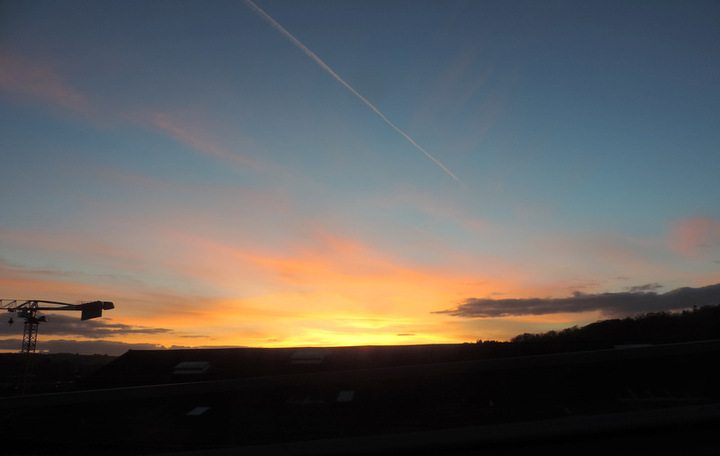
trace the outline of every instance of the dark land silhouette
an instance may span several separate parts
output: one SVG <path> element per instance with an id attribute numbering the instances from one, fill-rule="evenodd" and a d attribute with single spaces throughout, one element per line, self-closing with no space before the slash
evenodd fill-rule
<path id="1" fill-rule="evenodd" d="M 11 454 L 152 454 L 170 452 L 185 454 L 519 454 L 537 450 L 661 454 L 716 454 L 716 430 L 720 424 L 720 374 L 715 365 L 720 354 L 720 307 L 708 307 L 675 314 L 659 313 L 539 334 L 522 334 L 507 342 L 487 341 L 447 345 L 262 349 L 254 348 L 195 350 L 133 350 L 119 357 L 64 355 L 36 355 L 32 394 L 0 397 L 0 425 L 11 430 L 17 423 L 40 422 L 53 423 L 33 433 L 32 439 L 8 438 L 5 449 Z M 3 355 L 0 366 L 18 365 L 19 355 Z"/>
<path id="2" fill-rule="evenodd" d="M 603 320 L 583 327 L 573 327 L 558 331 L 550 331 L 538 334 L 525 333 L 515 337 L 505 344 L 503 356 L 536 354 L 605 349 L 626 345 L 659 344 L 676 343 L 720 339 L 720 306 L 706 306 L 680 312 L 659 312 L 642 314 L 636 317 Z M 491 341 L 484 342 L 478 341 L 482 345 L 495 345 L 499 343 Z M 499 355 L 497 351 L 489 350 L 488 354 Z"/>
<path id="3" fill-rule="evenodd" d="M 509 341 L 479 340 L 474 344 L 465 344 L 456 350 L 463 355 L 450 355 L 446 352 L 438 353 L 434 360 L 438 362 L 449 356 L 460 359 L 484 359 L 606 349 L 627 345 L 664 344 L 720 339 L 720 306 L 707 306 L 680 312 L 665 312 L 649 313 L 622 319 L 608 319 L 580 327 L 575 327 L 535 334 L 527 333 L 516 336 Z M 78 386 L 88 376 L 116 359 L 116 356 L 102 355 L 80 355 L 64 353 L 65 354 L 37 354 L 32 373 L 36 392 L 68 391 Z M 22 360 L 20 354 L 0 354 L 0 395 L 14 394 L 13 387 L 17 380 L 17 373 L 22 371 Z M 374 361 L 387 366 L 404 361 L 399 359 L 392 358 Z M 404 363 L 419 361 L 410 357 Z"/>

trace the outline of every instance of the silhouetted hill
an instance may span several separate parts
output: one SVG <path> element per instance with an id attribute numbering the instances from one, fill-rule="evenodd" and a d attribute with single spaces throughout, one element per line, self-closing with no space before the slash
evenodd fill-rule
<path id="1" fill-rule="evenodd" d="M 720 354 L 720 340 L 641 347 L 478 360 L 464 358 L 494 345 L 459 344 L 452 346 L 348 347 L 337 348 L 176 350 L 130 351 L 103 370 L 105 383 L 82 391 L 0 398 L 0 427 L 14 430 L 18 423 L 49 423 L 27 438 L 7 438 L 3 450 L 9 454 L 115 454 L 226 454 L 340 455 L 379 454 L 408 455 L 516 455 L 547 450 L 564 454 L 596 453 L 643 454 L 717 454 L 717 430 L 720 423 L 720 373 L 713 364 Z M 515 347 L 522 344 L 505 343 L 494 347 Z"/>
<path id="2" fill-rule="evenodd" d="M 553 352 L 560 352 L 603 349 L 626 345 L 663 344 L 720 339 L 720 306 L 709 306 L 679 313 L 660 312 L 644 314 L 634 318 L 604 320 L 581 327 L 573 327 L 558 331 L 551 331 L 539 334 L 521 334 L 512 339 L 513 350 L 526 355 Z"/>
<path id="3" fill-rule="evenodd" d="M 651 313 L 632 318 L 604 320 L 581 327 L 575 327 L 538 334 L 520 334 L 508 342 L 486 341 L 470 344 L 386 348 L 374 347 L 335 348 L 333 358 L 337 358 L 337 369 L 379 367 L 500 358 L 608 349 L 625 345 L 651 345 L 710 340 L 720 340 L 720 306 L 711 306 L 678 313 Z M 0 354 L 0 396 L 15 394 L 20 376 L 29 371 L 32 392 L 61 392 L 85 386 L 80 380 L 100 371 L 106 374 L 123 363 L 108 364 L 117 358 L 105 355 L 39 354 L 32 356 L 32 365 L 26 366 L 20 354 Z M 216 359 L 210 373 L 217 371 L 235 377 L 239 368 L 243 377 L 281 373 L 288 363 L 275 358 L 292 355 L 296 349 L 246 349 L 248 354 L 269 353 L 260 358 L 240 363 L 235 359 L 229 364 L 237 366 L 232 370 Z M 154 377 L 149 383 L 173 382 L 174 377 L 166 372 L 155 373 L 165 368 L 171 372 L 185 352 L 200 352 L 195 350 L 157 351 L 156 357 L 168 358 L 166 364 L 155 362 L 142 366 L 133 366 L 133 371 L 142 371 L 145 377 Z M 118 360 L 136 359 L 128 354 Z M 116 373 L 112 376 L 117 380 L 123 376 Z"/>
<path id="4" fill-rule="evenodd" d="M 238 454 L 256 450 L 253 454 L 525 454 L 542 448 L 577 453 L 592 448 L 601 454 L 636 447 L 646 454 L 716 454 L 717 429 L 720 424 L 720 374 L 713 364 L 720 354 L 720 307 L 710 307 L 677 314 L 649 314 L 634 318 L 609 320 L 542 334 L 523 334 L 508 342 L 490 341 L 451 345 L 296 348 L 272 349 L 253 348 L 177 350 L 131 350 L 121 357 L 35 354 L 30 394 L 0 397 L 0 426 L 10 430 L 19 422 L 52 422 L 35 435 L 30 446 L 25 439 L 7 439 L 4 450 L 10 454 L 154 454 L 169 452 L 217 450 L 219 454 Z M 1 355 L 0 373 L 25 367 L 21 355 Z M 93 370 L 81 383 L 74 380 Z M 619 345 L 634 345 L 627 349 L 612 349 Z"/>

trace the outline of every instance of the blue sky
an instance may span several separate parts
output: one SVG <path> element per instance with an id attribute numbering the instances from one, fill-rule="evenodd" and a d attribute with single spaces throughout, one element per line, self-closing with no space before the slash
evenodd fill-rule
<path id="1" fill-rule="evenodd" d="M 519 312 L 493 318 L 435 312 L 458 308 L 472 300 L 562 299 L 578 292 L 589 295 L 634 292 L 660 295 L 680 287 L 702 288 L 720 282 L 720 127 L 720 11 L 716 2 L 330 1 L 3 2 L 0 6 L 0 179 L 0 298 L 115 301 L 117 307 L 102 321 L 163 331 L 130 331 L 122 342 L 183 346 L 242 345 L 263 346 L 459 342 L 495 338 L 585 323 L 607 316 L 602 307 L 531 314 Z M 97 340 L 89 333 L 63 336 L 80 341 Z"/>

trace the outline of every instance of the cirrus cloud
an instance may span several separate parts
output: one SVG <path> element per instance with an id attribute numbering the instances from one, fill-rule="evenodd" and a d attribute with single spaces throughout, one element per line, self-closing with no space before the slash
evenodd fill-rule
<path id="1" fill-rule="evenodd" d="M 674 222 L 671 227 L 671 236 L 669 240 L 670 248 L 679 253 L 685 256 L 693 258 L 700 258 L 707 255 L 714 256 L 720 254 L 720 220 L 710 217 L 696 217 L 681 220 Z"/>
<path id="2" fill-rule="evenodd" d="M 73 87 L 59 71 L 47 62 L 28 59 L 22 56 L 6 52 L 0 52 L 0 89 L 16 95 L 27 96 L 53 103 L 76 112 L 85 113 L 90 112 L 91 104 L 87 97 Z"/>

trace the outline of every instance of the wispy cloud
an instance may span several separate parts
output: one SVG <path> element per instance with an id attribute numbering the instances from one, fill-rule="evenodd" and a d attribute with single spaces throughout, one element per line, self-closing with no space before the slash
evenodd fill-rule
<path id="1" fill-rule="evenodd" d="M 277 22 L 263 10 L 250 0 L 244 0 L 247 5 L 252 9 L 274 28 L 282 34 L 324 70 L 362 101 L 391 127 L 400 134 L 416 148 L 424 154 L 456 181 L 462 184 L 458 177 L 437 159 L 422 147 L 406 133 L 389 120 L 381 111 L 344 80 L 313 52 Z"/>
<path id="2" fill-rule="evenodd" d="M 0 88 L 13 94 L 33 97 L 56 104 L 68 109 L 81 113 L 87 113 L 91 107 L 89 100 L 80 92 L 72 87 L 61 74 L 50 65 L 44 62 L 30 60 L 21 56 L 6 52 L 0 52 Z"/>
<path id="3" fill-rule="evenodd" d="M 58 68 L 50 63 L 16 54 L 0 51 L 0 89 L 16 96 L 34 99 L 68 110 L 85 115 L 91 114 L 94 122 L 111 120 L 129 121 L 154 129 L 178 142 L 214 158 L 230 163 L 259 168 L 265 165 L 221 144 L 214 135 L 201 127 L 196 116 L 190 118 L 166 112 L 158 112 L 148 108 L 126 110 L 117 103 L 103 103 L 104 109 L 94 109 L 101 104 L 76 88 Z"/>
<path id="4" fill-rule="evenodd" d="M 105 298 L 107 294 L 103 286 L 97 283 L 97 277 L 89 283 L 82 283 L 77 275 L 85 275 L 71 272 L 46 269 L 33 269 L 7 263 L 0 259 L 0 290 L 3 299 L 48 299 L 69 302 L 80 300 L 84 301 Z M 32 292 L 32 296 L 27 295 Z"/>
<path id="5" fill-rule="evenodd" d="M 632 293 L 649 292 L 662 288 L 661 284 L 654 282 L 656 283 L 651 283 L 635 286 L 628 287 L 628 291 Z"/>
<path id="6" fill-rule="evenodd" d="M 606 316 L 625 316 L 648 312 L 679 310 L 695 306 L 716 305 L 720 300 L 720 283 L 698 288 L 680 288 L 661 294 L 646 290 L 657 289 L 659 285 L 654 283 L 633 287 L 626 292 L 591 294 L 576 292 L 571 297 L 557 298 L 498 299 L 470 298 L 454 309 L 435 312 L 465 318 L 491 318 L 534 315 L 545 315 L 563 313 L 575 313 L 597 311 Z"/>
<path id="7" fill-rule="evenodd" d="M 710 217 L 694 217 L 674 222 L 671 227 L 670 246 L 673 250 L 685 256 L 693 258 L 698 258 L 706 256 L 713 256 L 713 259 L 720 255 L 720 220 Z"/>
<path id="8" fill-rule="evenodd" d="M 162 132 L 180 143 L 191 147 L 210 156 L 244 166 L 260 167 L 260 163 L 221 145 L 206 132 L 196 126 L 192 126 L 167 113 L 155 113 L 151 115 L 151 124 Z"/>

